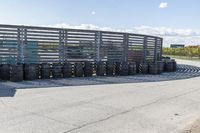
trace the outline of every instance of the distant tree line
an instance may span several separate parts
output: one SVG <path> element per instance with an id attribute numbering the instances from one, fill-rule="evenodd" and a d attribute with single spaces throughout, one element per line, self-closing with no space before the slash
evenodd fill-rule
<path id="1" fill-rule="evenodd" d="M 168 55 L 183 56 L 187 56 L 192 58 L 193 57 L 198 57 L 200 60 L 200 46 L 188 46 L 184 48 L 163 48 L 163 53 L 164 55 Z"/>

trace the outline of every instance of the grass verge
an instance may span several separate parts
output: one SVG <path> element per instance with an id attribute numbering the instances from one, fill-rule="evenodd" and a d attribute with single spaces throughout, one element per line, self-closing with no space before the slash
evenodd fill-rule
<path id="1" fill-rule="evenodd" d="M 162 56 L 167 56 L 173 58 L 186 60 L 199 61 L 200 61 L 200 59 L 198 57 L 194 57 L 182 56 L 168 55 L 164 55 Z"/>

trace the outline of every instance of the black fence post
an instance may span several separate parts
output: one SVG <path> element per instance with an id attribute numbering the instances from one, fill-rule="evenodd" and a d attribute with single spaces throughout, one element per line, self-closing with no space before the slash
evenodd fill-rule
<path id="1" fill-rule="evenodd" d="M 124 57 L 123 61 L 126 62 L 128 61 L 128 47 L 129 39 L 129 35 L 130 34 L 126 33 L 124 35 L 124 42 L 123 40 L 124 46 L 123 57 Z"/>
<path id="2" fill-rule="evenodd" d="M 144 40 L 143 47 L 144 57 L 143 62 L 146 63 L 147 61 L 147 36 L 144 36 Z"/>
<path id="3" fill-rule="evenodd" d="M 17 63 L 23 63 L 24 61 L 24 36 L 25 36 L 24 32 L 25 34 L 23 26 L 20 26 L 16 29 L 18 30 L 17 35 L 17 55 L 18 59 L 17 57 Z"/>
<path id="4" fill-rule="evenodd" d="M 96 52 L 96 60 L 97 62 L 101 61 L 100 53 L 101 41 L 102 36 L 101 38 L 102 35 L 100 31 L 99 31 L 95 33 L 95 38 Z"/>
<path id="5" fill-rule="evenodd" d="M 65 35 L 64 30 L 60 30 L 59 33 L 59 63 L 63 63 L 64 61 L 64 56 L 65 58 L 64 51 L 65 37 Z"/>
<path id="6" fill-rule="evenodd" d="M 154 55 L 154 62 L 157 62 L 158 58 L 157 57 L 157 50 L 158 46 L 157 48 L 158 44 L 158 38 L 155 38 L 155 42 Z"/>

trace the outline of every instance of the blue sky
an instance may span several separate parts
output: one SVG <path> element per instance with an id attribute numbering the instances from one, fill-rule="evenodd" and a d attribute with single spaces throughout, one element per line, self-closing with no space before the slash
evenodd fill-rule
<path id="1" fill-rule="evenodd" d="M 1 5 L 0 8 L 0 24 L 12 24 L 35 25 L 57 25 L 62 24 L 78 26 L 83 24 L 88 25 L 92 25 L 100 27 L 107 27 L 117 29 L 128 29 L 126 30 L 135 29 L 132 31 L 139 32 L 135 30 L 142 30 L 146 33 L 151 33 L 152 29 L 152 35 L 156 33 L 161 36 L 169 40 L 174 36 L 174 43 L 200 43 L 199 35 L 200 37 L 200 14 L 200 0 L 0 0 Z M 189 34 L 184 34 L 185 31 Z M 160 4 L 162 8 L 159 8 Z M 148 32 L 144 30 L 146 28 Z M 166 42 L 167 43 L 173 43 L 171 42 Z"/>

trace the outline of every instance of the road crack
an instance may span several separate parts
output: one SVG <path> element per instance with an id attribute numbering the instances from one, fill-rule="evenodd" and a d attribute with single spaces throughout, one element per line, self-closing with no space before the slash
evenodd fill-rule
<path id="1" fill-rule="evenodd" d="M 168 100 L 175 99 L 179 97 L 181 97 L 195 92 L 200 91 L 200 89 L 194 89 L 194 90 L 186 92 L 181 94 L 166 98 L 162 98 L 155 100 L 152 102 L 145 104 L 137 106 L 132 107 L 131 109 L 127 110 L 114 114 L 102 119 L 94 121 L 87 123 L 84 124 L 77 127 L 76 127 L 62 133 L 69 133 L 80 129 L 94 124 L 108 120 L 118 116 L 126 114 L 130 112 L 139 108 L 141 108 L 149 106 L 159 102 Z"/>

